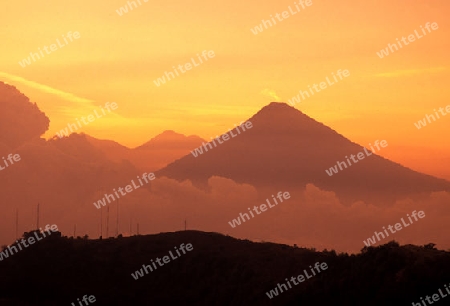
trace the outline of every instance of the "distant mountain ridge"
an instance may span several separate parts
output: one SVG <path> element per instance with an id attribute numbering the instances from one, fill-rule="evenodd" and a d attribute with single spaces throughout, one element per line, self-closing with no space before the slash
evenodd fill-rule
<path id="1" fill-rule="evenodd" d="M 198 146 L 200 144 L 205 140 L 195 135 L 186 136 L 182 134 L 176 132 L 172 130 L 167 130 L 156 136 L 149 141 L 135 148 L 135 149 L 140 150 L 146 149 L 159 150 L 170 150 L 168 149 L 180 150 L 187 149 L 192 150 L 194 145 Z"/>
<path id="2" fill-rule="evenodd" d="M 19 214 L 18 232 L 36 224 L 36 205 L 40 202 L 41 222 L 56 223 L 61 231 L 71 234 L 76 226 L 77 232 L 100 236 L 107 212 L 100 213 L 92 204 L 145 172 L 155 172 L 156 180 L 118 201 L 111 204 L 111 209 L 121 212 L 110 216 L 121 223 L 115 227 L 132 231 L 139 222 L 141 233 L 177 229 L 187 220 L 199 229 L 214 230 L 228 233 L 230 228 L 227 222 L 261 197 L 265 199 L 281 190 L 290 192 L 293 198 L 292 205 L 280 206 L 270 214 L 261 216 L 238 229 L 233 229 L 235 235 L 242 237 L 255 237 L 285 242 L 302 241 L 308 244 L 323 247 L 331 245 L 348 250 L 354 249 L 354 243 L 367 237 L 363 232 L 353 231 L 353 227 L 371 233 L 373 229 L 364 229 L 365 225 L 373 225 L 386 219 L 386 215 L 372 216 L 373 203 L 355 203 L 348 211 L 341 200 L 367 200 L 376 195 L 389 200 L 420 192 L 448 190 L 448 182 L 415 172 L 378 156 L 370 156 L 349 168 L 330 177 L 324 172 L 347 155 L 359 153 L 364 148 L 284 103 L 271 103 L 249 119 L 253 123 L 251 128 L 195 158 L 190 151 L 201 145 L 201 138 L 181 135 L 172 131 L 166 131 L 138 148 L 132 149 L 110 140 L 100 140 L 84 134 L 72 134 L 67 137 L 46 140 L 38 137 L 45 132 L 49 118 L 15 88 L 6 86 L 7 94 L 3 95 L 0 85 L 0 108 L 8 109 L 9 103 L 14 105 L 11 112 L 0 113 L 14 127 L 6 130 L 8 136 L 4 138 L 0 134 L 0 157 L 12 153 L 20 154 L 21 161 L 2 172 L 0 205 L 4 210 L 0 223 L 0 242 L 13 239 L 14 233 L 14 217 Z M 419 241 L 426 235 L 436 235 L 434 228 L 446 223 L 447 195 L 427 194 L 434 206 L 428 212 L 440 218 L 420 234 Z M 315 221 L 328 223 L 319 230 L 315 228 Z M 181 181 L 188 179 L 194 183 L 164 179 L 165 175 Z M 400 211 L 404 203 L 423 204 L 414 200 L 401 202 Z M 169 144 L 174 139 L 178 139 L 182 146 Z M 437 242 L 445 244 L 444 238 L 439 237 Z M 21 102 L 13 104 L 16 96 Z M 394 207 L 389 212 L 396 212 L 398 208 Z M 335 239 L 339 234 L 346 238 Z M 198 189 L 198 184 L 207 187 Z M 300 219 L 303 226 L 297 226 Z"/>
<path id="3" fill-rule="evenodd" d="M 156 136 L 149 141 L 133 149 L 131 149 L 111 140 L 100 140 L 88 135 L 85 136 L 89 142 L 104 153 L 107 158 L 115 162 L 120 162 L 123 160 L 127 160 L 137 168 L 146 171 L 155 171 L 161 169 L 169 163 L 187 154 L 192 150 L 200 145 L 204 140 L 197 136 L 187 136 L 168 130 Z"/>

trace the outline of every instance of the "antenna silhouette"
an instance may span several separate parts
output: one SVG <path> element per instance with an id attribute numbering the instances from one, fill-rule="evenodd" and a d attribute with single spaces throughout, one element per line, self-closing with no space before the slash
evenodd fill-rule
<path id="1" fill-rule="evenodd" d="M 108 239 L 109 233 L 109 206 L 107 206 L 107 217 L 106 232 L 106 236 Z"/>
<path id="2" fill-rule="evenodd" d="M 100 238 L 103 238 L 103 206 L 101 206 L 100 209 Z M 103 185 L 101 188 L 102 194 L 104 190 L 104 189 Z"/>
<path id="3" fill-rule="evenodd" d="M 185 219 L 184 224 L 185 226 L 184 227 L 185 232 L 187 228 L 187 219 Z"/>
<path id="4" fill-rule="evenodd" d="M 39 229 L 39 221 L 40 207 L 40 203 L 38 203 L 37 206 L 37 229 Z"/>
<path id="5" fill-rule="evenodd" d="M 76 235 L 76 224 L 74 224 L 74 229 L 73 236 L 75 239 Z"/>
<path id="6" fill-rule="evenodd" d="M 132 236 L 132 219 L 130 215 L 129 230 L 130 228 L 130 236 Z"/>
<path id="7" fill-rule="evenodd" d="M 16 239 L 19 238 L 18 233 L 19 216 L 18 208 L 16 208 Z"/>
<path id="8" fill-rule="evenodd" d="M 119 234 L 119 198 L 117 201 L 117 212 L 116 227 L 116 238 Z"/>
<path id="9" fill-rule="evenodd" d="M 103 231 L 102 215 L 102 206 L 100 209 L 100 216 L 101 214 L 100 219 L 100 236 L 101 238 L 103 234 L 102 230 Z"/>

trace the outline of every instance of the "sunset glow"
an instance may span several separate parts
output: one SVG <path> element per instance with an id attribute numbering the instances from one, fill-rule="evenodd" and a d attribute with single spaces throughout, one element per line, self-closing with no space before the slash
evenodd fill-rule
<path id="1" fill-rule="evenodd" d="M 322 82 L 326 76 L 339 69 L 348 69 L 351 74 L 349 78 L 294 106 L 299 110 L 333 128 L 358 143 L 370 142 L 374 137 L 382 137 L 395 144 L 381 154 L 416 169 L 450 179 L 450 170 L 437 170 L 429 165 L 429 150 L 435 150 L 438 156 L 450 156 L 450 146 L 442 141 L 442 136 L 450 132 L 447 118 L 418 132 L 412 124 L 437 107 L 449 105 L 449 35 L 447 14 L 450 4 L 444 1 L 368 1 L 326 2 L 312 1 L 310 6 L 255 35 L 250 30 L 263 21 L 290 9 L 297 11 L 293 1 L 286 0 L 270 3 L 258 1 L 232 2 L 197 0 L 193 2 L 173 1 L 146 1 L 121 16 L 115 11 L 128 4 L 122 0 L 104 2 L 80 1 L 64 3 L 54 0 L 47 1 L 45 11 L 37 1 L 24 0 L 7 3 L 1 19 L 7 30 L 2 38 L 10 44 L 1 50 L 1 66 L 0 79 L 18 87 L 51 118 L 50 130 L 44 135 L 49 138 L 66 125 L 108 101 L 117 103 L 119 108 L 115 115 L 85 126 L 82 131 L 99 138 L 111 138 L 132 148 L 169 128 L 187 135 L 196 134 L 206 139 L 225 132 L 225 128 L 235 122 L 244 120 L 276 97 L 286 102 L 309 85 Z M 159 87 L 152 82 L 174 66 L 188 61 L 204 50 L 215 50 L 215 58 Z M 428 22 L 437 22 L 439 29 L 380 60 L 376 53 L 403 36 L 407 36 Z M 32 53 L 63 40 L 69 32 L 78 32 L 80 37 L 24 68 L 18 64 Z M 25 28 L 23 20 L 34 24 Z"/>

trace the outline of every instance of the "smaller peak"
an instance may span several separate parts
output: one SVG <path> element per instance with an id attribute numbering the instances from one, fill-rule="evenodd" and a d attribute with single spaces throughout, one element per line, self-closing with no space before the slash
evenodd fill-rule
<path id="1" fill-rule="evenodd" d="M 160 135 L 168 135 L 166 136 L 173 135 L 183 135 L 179 133 L 178 133 L 173 130 L 166 130 L 159 134 Z"/>
<path id="2" fill-rule="evenodd" d="M 166 130 L 157 135 L 152 138 L 152 140 L 161 140 L 182 139 L 187 137 L 184 134 L 178 133 L 173 130 Z"/>

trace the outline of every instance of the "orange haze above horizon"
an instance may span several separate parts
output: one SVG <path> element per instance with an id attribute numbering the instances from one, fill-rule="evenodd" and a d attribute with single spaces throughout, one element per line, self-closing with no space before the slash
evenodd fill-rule
<path id="1" fill-rule="evenodd" d="M 284 0 L 268 3 L 257 1 L 209 1 L 151 0 L 121 16 L 115 11 L 128 3 L 124 0 L 100 1 L 47 1 L 45 5 L 29 0 L 6 2 L 0 16 L 5 46 L 0 52 L 0 80 L 15 86 L 42 110 L 51 119 L 50 128 L 44 136 L 50 138 L 78 118 L 86 117 L 109 101 L 117 103 L 118 109 L 78 130 L 97 138 L 114 140 L 129 147 L 136 147 L 168 129 L 187 135 L 197 135 L 205 139 L 224 133 L 272 101 L 288 101 L 301 90 L 306 91 L 309 85 L 318 84 L 340 69 L 350 71 L 350 76 L 295 105 L 297 109 L 330 127 L 351 140 L 365 146 L 377 140 L 388 140 L 389 146 L 378 154 L 414 169 L 450 180 L 450 143 L 443 141 L 450 130 L 449 115 L 418 130 L 413 124 L 440 107 L 449 105 L 450 60 L 448 54 L 450 48 L 449 21 L 450 3 L 446 1 L 363 1 L 348 0 L 332 2 L 312 0 L 312 5 L 256 35 L 250 29 L 293 6 L 295 1 Z M 381 59 L 375 54 L 397 39 L 412 34 L 428 22 L 439 24 L 438 29 Z M 189 62 L 204 50 L 213 50 L 216 56 L 158 87 L 152 82 L 174 67 Z M 79 38 L 23 68 L 18 63 L 31 54 L 54 43 L 70 31 L 81 33 Z"/>

